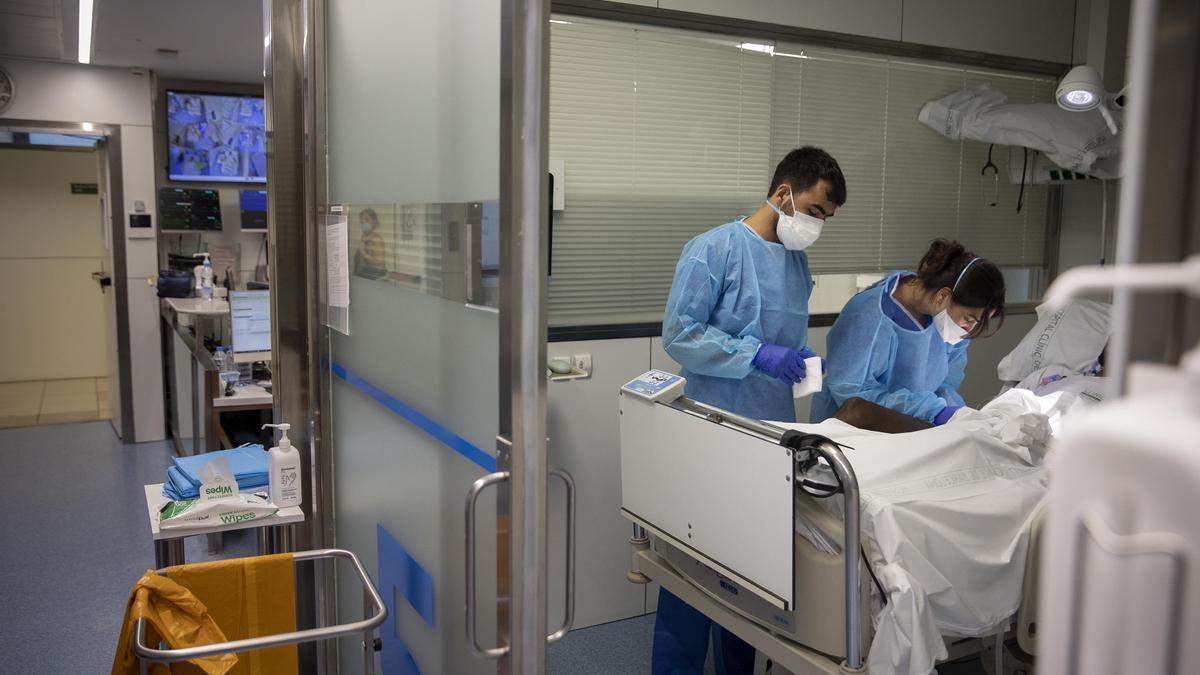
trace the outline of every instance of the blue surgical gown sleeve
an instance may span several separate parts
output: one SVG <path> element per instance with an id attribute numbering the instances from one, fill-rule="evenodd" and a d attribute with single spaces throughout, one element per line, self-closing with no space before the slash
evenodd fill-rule
<path id="1" fill-rule="evenodd" d="M 963 381 L 967 357 L 968 340 L 964 340 L 955 345 L 949 346 L 948 365 L 948 372 L 942 385 L 938 387 L 935 393 L 947 402 L 948 406 L 965 406 L 964 400 L 958 392 L 959 387 Z"/>
<path id="2" fill-rule="evenodd" d="M 728 274 L 730 253 L 702 245 L 689 245 L 684 251 L 678 264 L 668 299 L 663 321 L 663 345 L 666 352 L 680 365 L 694 373 L 718 377 L 740 379 L 747 377 L 753 371 L 752 360 L 763 341 L 753 335 L 733 336 L 714 326 L 714 313 L 723 294 L 737 296 L 740 283 L 736 274 Z"/>
<path id="3" fill-rule="evenodd" d="M 949 403 L 932 391 L 914 391 L 905 387 L 889 391 L 885 379 L 894 367 L 897 356 L 897 345 L 887 319 L 880 313 L 843 313 L 838 319 L 837 338 L 828 341 L 828 360 L 830 367 L 825 380 L 825 385 L 833 400 L 835 409 L 851 397 L 858 397 L 925 421 L 930 421 Z"/>

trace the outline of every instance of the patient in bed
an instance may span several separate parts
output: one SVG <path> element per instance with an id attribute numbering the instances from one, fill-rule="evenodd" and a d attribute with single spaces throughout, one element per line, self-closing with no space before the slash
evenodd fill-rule
<path id="1" fill-rule="evenodd" d="M 846 446 L 846 455 L 856 472 L 862 498 L 862 529 L 871 544 L 871 564 L 888 598 L 887 605 L 876 599 L 872 618 L 876 630 L 868 660 L 871 671 L 918 675 L 932 672 L 939 660 L 946 658 L 943 635 L 983 636 L 1007 626 L 1020 601 L 1030 524 L 1045 491 L 1044 455 L 1047 441 L 1076 410 L 1102 400 L 1105 380 L 1097 364 L 1108 338 L 1107 305 L 1079 301 L 1056 313 L 1040 310 L 1035 326 L 997 369 L 1007 388 L 990 402 L 939 427 L 862 399 L 848 399 L 830 419 L 818 425 L 787 425 L 826 436 Z M 819 500 L 820 506 L 838 511 L 837 500 Z"/>

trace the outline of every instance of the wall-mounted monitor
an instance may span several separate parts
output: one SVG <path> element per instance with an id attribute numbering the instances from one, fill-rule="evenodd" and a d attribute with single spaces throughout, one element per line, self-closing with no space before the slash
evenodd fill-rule
<path id="1" fill-rule="evenodd" d="M 241 218 L 241 230 L 246 231 L 264 231 L 268 230 L 267 215 L 267 190 L 241 190 L 239 195 Z"/>
<path id="2" fill-rule="evenodd" d="M 222 230 L 222 225 L 219 194 L 216 190 L 204 189 L 168 188 L 159 188 L 158 197 L 158 206 L 160 231 L 207 231 Z"/>
<path id="3" fill-rule="evenodd" d="M 264 100 L 263 96 L 218 94 L 167 90 L 166 95 L 166 115 L 168 143 L 168 178 L 174 181 L 266 183 L 266 162 L 264 120 Z"/>

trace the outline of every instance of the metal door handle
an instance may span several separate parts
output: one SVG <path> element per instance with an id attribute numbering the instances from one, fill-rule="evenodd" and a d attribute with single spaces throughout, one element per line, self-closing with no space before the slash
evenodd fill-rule
<path id="1" fill-rule="evenodd" d="M 575 482 L 570 473 L 563 469 L 555 469 L 550 471 L 548 475 L 560 478 L 566 488 L 567 511 L 566 532 L 566 569 L 565 582 L 566 586 L 564 615 L 564 621 L 559 629 L 547 636 L 547 643 L 556 642 L 568 633 L 573 625 L 575 608 L 575 563 L 576 501 L 576 489 Z"/>
<path id="2" fill-rule="evenodd" d="M 466 577 L 465 581 L 466 607 L 466 628 L 467 642 L 477 657 L 488 659 L 499 659 L 509 652 L 509 648 L 505 646 L 490 648 L 481 647 L 476 632 L 476 615 L 475 584 L 476 566 L 475 533 L 476 507 L 479 495 L 487 487 L 509 480 L 511 472 L 501 471 L 483 476 L 474 482 L 468 492 L 465 513 L 466 522 L 465 539 Z"/>
<path id="3" fill-rule="evenodd" d="M 469 644 L 477 657 L 488 659 L 497 659 L 507 654 L 509 650 L 508 646 L 487 648 L 479 645 L 476 627 L 477 616 L 475 579 L 476 575 L 476 509 L 479 495 L 488 487 L 509 480 L 511 474 L 505 471 L 488 474 L 476 480 L 468 491 L 465 512 L 465 554 L 466 562 L 465 583 L 466 605 L 466 633 Z M 562 469 L 553 469 L 548 474 L 562 480 L 566 489 L 567 510 L 565 598 L 564 603 L 564 620 L 560 628 L 546 637 L 548 643 L 556 642 L 568 633 L 573 626 L 575 609 L 576 503 L 576 484 L 570 473 Z"/>

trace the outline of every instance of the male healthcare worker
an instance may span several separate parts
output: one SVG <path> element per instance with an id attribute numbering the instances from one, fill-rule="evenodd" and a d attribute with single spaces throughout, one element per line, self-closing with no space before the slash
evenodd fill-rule
<path id="1" fill-rule="evenodd" d="M 810 146 L 791 151 L 777 166 L 765 203 L 749 216 L 705 232 L 686 244 L 678 262 L 663 321 L 663 347 L 681 367 L 680 374 L 687 379 L 686 396 L 755 419 L 795 421 L 792 385 L 806 377 L 805 358 L 815 356 L 807 346 L 808 302 L 813 285 L 805 249 L 817 239 L 824 223 L 846 199 L 846 183 L 837 162 L 827 152 Z M 718 673 L 751 673 L 755 650 L 665 590 L 660 590 L 652 660 L 652 673 L 702 673 L 711 626 L 714 633 L 714 654 Z"/>
<path id="2" fill-rule="evenodd" d="M 994 333 L 988 326 L 995 319 L 998 327 L 1004 316 L 1005 283 L 998 266 L 966 250 L 959 242 L 939 239 L 932 242 L 915 272 L 896 272 L 854 296 L 841 311 L 827 339 L 828 367 L 823 390 L 814 397 L 811 420 L 817 423 L 833 415 L 848 399 L 857 397 L 936 425 L 945 424 L 965 403 L 957 390 L 963 379 L 969 339 Z"/>

